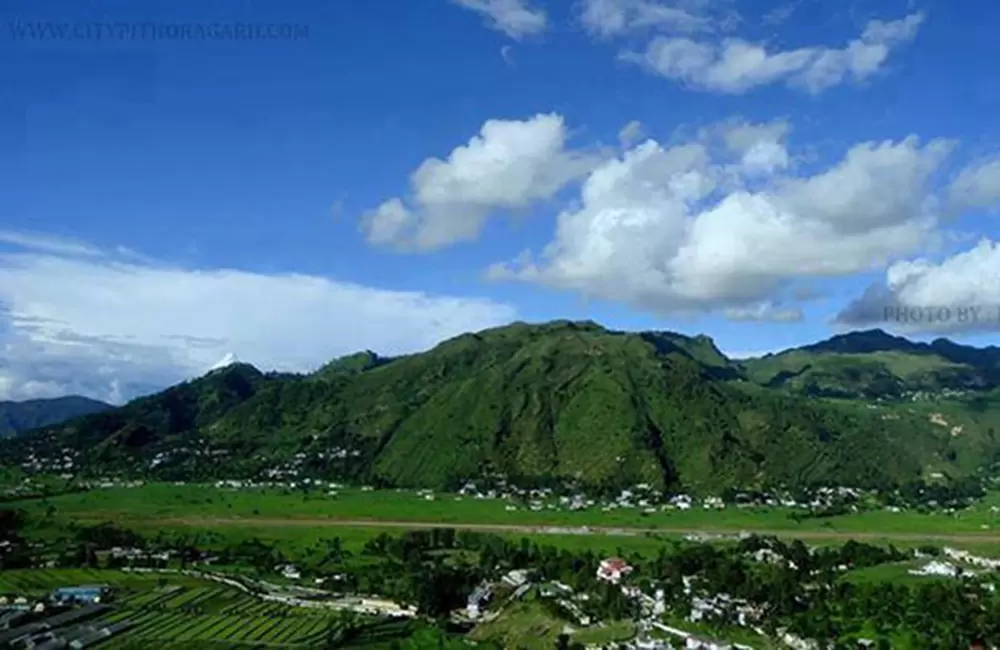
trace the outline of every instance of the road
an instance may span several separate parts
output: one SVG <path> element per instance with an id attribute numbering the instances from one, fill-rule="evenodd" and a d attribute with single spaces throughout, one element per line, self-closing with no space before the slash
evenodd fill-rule
<path id="1" fill-rule="evenodd" d="M 515 533 L 528 534 L 633 536 L 652 534 L 669 535 L 733 535 L 745 532 L 761 535 L 812 540 L 845 539 L 912 542 L 929 541 L 963 543 L 1000 543 L 1000 533 L 975 534 L 907 533 L 870 531 L 858 532 L 830 530 L 826 531 L 814 530 L 722 529 L 660 527 L 656 528 L 623 527 L 527 525 L 378 520 L 352 520 L 321 518 L 256 518 L 178 517 L 154 520 L 158 525 L 175 525 L 210 528 L 231 526 L 256 527 L 314 527 L 428 529 L 442 528 L 505 534 Z"/>

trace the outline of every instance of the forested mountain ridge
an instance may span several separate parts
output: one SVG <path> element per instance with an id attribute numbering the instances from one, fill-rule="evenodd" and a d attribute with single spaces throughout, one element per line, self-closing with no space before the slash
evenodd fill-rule
<path id="1" fill-rule="evenodd" d="M 917 392 L 938 393 L 953 391 L 980 391 L 1000 387 L 1000 347 L 978 348 L 962 345 L 940 338 L 929 343 L 915 342 L 877 330 L 868 330 L 839 335 L 818 343 L 746 361 L 741 365 L 748 377 L 761 384 L 806 395 L 851 398 L 896 398 Z"/>
<path id="2" fill-rule="evenodd" d="M 67 396 L 51 399 L 36 399 L 21 401 L 0 401 L 0 438 L 16 435 L 22 432 L 59 423 L 78 416 L 114 408 L 111 404 L 80 396 Z"/>
<path id="3" fill-rule="evenodd" d="M 79 450 L 85 467 L 95 472 L 122 468 L 175 478 L 260 470 L 290 463 L 317 472 L 397 485 L 443 487 L 491 470 L 522 481 L 576 479 L 589 485 L 649 483 L 700 491 L 785 484 L 831 484 L 887 486 L 914 479 L 933 471 L 956 476 L 968 474 L 1000 449 L 988 427 L 971 422 L 961 437 L 931 420 L 923 410 L 906 407 L 869 408 L 870 404 L 803 397 L 785 389 L 754 384 L 755 360 L 738 363 L 728 360 L 707 337 L 690 337 L 668 332 L 627 333 L 610 331 L 594 323 L 560 321 L 542 324 L 519 323 L 453 338 L 424 353 L 386 359 L 368 351 L 331 362 L 311 375 L 264 374 L 248 364 L 235 364 L 119 408 L 32 433 L 23 440 L 7 443 L 4 457 L 17 458 L 61 445 Z"/>

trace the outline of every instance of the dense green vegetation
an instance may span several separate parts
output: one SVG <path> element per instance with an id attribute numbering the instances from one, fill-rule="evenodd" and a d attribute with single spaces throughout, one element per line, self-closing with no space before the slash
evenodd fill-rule
<path id="1" fill-rule="evenodd" d="M 839 381 L 878 388 L 881 375 L 934 377 L 940 383 L 954 376 L 939 367 L 977 363 L 988 388 L 990 354 L 974 355 L 952 343 L 914 344 L 882 334 L 858 333 L 799 350 L 736 364 L 725 358 L 709 339 L 662 332 L 626 333 L 609 331 L 593 323 L 557 322 L 539 325 L 517 324 L 453 338 L 425 353 L 389 359 L 367 352 L 336 360 L 310 375 L 263 374 L 248 364 L 235 364 L 111 411 L 90 415 L 4 443 L 2 456 L 7 462 L 54 456 L 65 446 L 80 452 L 76 467 L 96 475 L 114 471 L 171 480 L 260 475 L 265 470 L 300 459 L 294 468 L 299 474 L 401 486 L 454 487 L 465 479 L 499 471 L 521 486 L 570 479 L 592 486 L 627 486 L 642 482 L 673 490 L 714 493 L 725 489 L 832 484 L 872 487 L 900 485 L 937 472 L 950 479 L 968 475 L 998 459 L 999 444 L 992 427 L 998 410 L 987 391 L 953 398 L 945 403 L 874 404 L 803 396 L 795 392 L 816 393 L 802 377 L 837 368 Z M 818 390 L 843 398 L 850 390 Z"/>
<path id="2" fill-rule="evenodd" d="M 0 401 L 0 438 L 13 435 L 33 429 L 54 425 L 75 417 L 114 408 L 106 403 L 79 396 L 67 396 L 53 399 L 38 399 L 22 401 Z"/>

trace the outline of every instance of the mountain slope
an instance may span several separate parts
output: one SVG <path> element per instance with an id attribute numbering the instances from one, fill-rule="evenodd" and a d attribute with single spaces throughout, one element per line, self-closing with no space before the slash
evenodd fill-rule
<path id="1" fill-rule="evenodd" d="M 157 394 L 136 399 L 122 407 L 77 418 L 47 432 L 58 434 L 59 442 L 79 450 L 85 450 L 99 458 L 110 450 L 143 451 L 178 436 L 182 436 L 209 426 L 234 407 L 252 397 L 269 378 L 250 364 L 236 363 L 210 372 L 198 379 L 177 385 Z"/>
<path id="2" fill-rule="evenodd" d="M 959 474 L 971 466 L 964 444 L 919 414 L 897 413 L 890 418 L 867 409 L 800 398 L 752 385 L 706 338 L 659 332 L 630 334 L 609 331 L 593 323 L 557 322 L 539 325 L 517 324 L 453 338 L 424 353 L 386 360 L 367 352 L 340 360 L 309 376 L 265 375 L 245 364 L 234 365 L 107 413 L 87 417 L 32 435 L 19 450 L 68 445 L 87 453 L 88 468 L 137 467 L 159 476 L 180 476 L 177 461 L 162 461 L 187 453 L 183 472 L 258 471 L 281 462 L 298 462 L 315 471 L 400 485 L 440 487 L 490 471 L 500 471 L 519 481 L 542 482 L 573 477 L 591 485 L 627 485 L 644 482 L 699 491 L 772 484 L 834 483 L 883 486 L 918 477 L 928 466 L 953 468 Z M 201 456 L 228 455 L 229 461 L 212 465 L 191 459 L 192 449 L 202 449 Z"/>
<path id="3" fill-rule="evenodd" d="M 68 396 L 52 399 L 38 399 L 23 401 L 0 401 L 0 437 L 12 436 L 27 430 L 53 425 L 75 417 L 114 408 L 110 404 L 80 396 Z"/>
<path id="4" fill-rule="evenodd" d="M 783 388 L 802 395 L 848 398 L 897 398 L 917 392 L 940 393 L 946 391 L 980 390 L 1000 387 L 1000 348 L 991 347 L 983 349 L 960 345 L 940 338 L 930 343 L 918 343 L 877 330 L 870 330 L 839 335 L 822 342 L 743 362 L 742 366 L 748 376 L 759 384 L 774 388 Z"/>

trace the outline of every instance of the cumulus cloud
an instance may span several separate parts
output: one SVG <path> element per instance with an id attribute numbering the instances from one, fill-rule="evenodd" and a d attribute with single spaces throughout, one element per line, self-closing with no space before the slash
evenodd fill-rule
<path id="1" fill-rule="evenodd" d="M 662 315 L 719 311 L 738 320 L 793 320 L 801 314 L 784 303 L 796 301 L 811 282 L 885 268 L 887 264 L 928 249 L 936 242 L 938 219 L 933 180 L 954 144 L 946 140 L 921 141 L 914 136 L 895 142 L 864 142 L 851 147 L 839 162 L 812 174 L 796 175 L 785 142 L 788 129 L 785 123 L 753 124 L 730 121 L 704 130 L 691 141 L 667 147 L 651 138 L 593 170 L 583 182 L 578 206 L 558 214 L 555 237 L 538 256 L 528 251 L 513 262 L 493 265 L 487 274 L 494 279 L 517 279 L 574 291 L 589 297 L 616 300 Z"/>
<path id="2" fill-rule="evenodd" d="M 49 240 L 20 238 L 23 251 L 0 253 L 0 399 L 22 399 L 75 393 L 117 402 L 205 372 L 228 353 L 263 368 L 305 372 L 336 356 L 367 348 L 390 354 L 420 350 L 450 336 L 507 322 L 515 318 L 515 309 L 492 301 L 386 290 L 314 276 L 292 274 L 268 275 L 230 269 L 190 269 L 140 262 L 79 243 L 80 248 L 56 250 Z"/>
<path id="3" fill-rule="evenodd" d="M 446 160 L 431 158 L 424 161 L 411 176 L 412 196 L 407 200 L 398 197 L 387 200 L 362 218 L 361 229 L 371 244 L 390 246 L 402 251 L 427 251 L 474 239 L 479 235 L 488 216 L 495 211 L 521 208 L 553 197 L 571 181 L 587 173 L 598 162 L 594 155 L 566 148 L 567 133 L 563 118 L 556 114 L 540 114 L 526 120 L 490 120 L 484 123 L 479 134 L 452 151 Z"/>
<path id="4" fill-rule="evenodd" d="M 485 17 L 489 26 L 493 29 L 501 32 L 514 39 L 520 39 L 526 36 L 539 34 L 545 31 L 547 27 L 547 16 L 545 11 L 534 6 L 526 0 L 451 0 L 457 4 Z"/>
<path id="5" fill-rule="evenodd" d="M 842 324 L 856 326 L 877 326 L 904 332 L 930 332 L 943 333 L 969 331 L 995 331 L 1000 329 L 1000 246 L 985 238 L 974 247 L 935 263 L 925 259 L 898 262 L 887 270 L 884 284 L 873 285 L 838 314 L 836 321 Z"/>
<path id="6" fill-rule="evenodd" d="M 899 261 L 888 268 L 884 282 L 870 286 L 836 316 L 837 323 L 854 326 L 878 326 L 903 332 L 952 333 L 967 331 L 1000 331 L 1000 247 L 989 239 L 981 239 L 975 246 L 935 262 L 925 259 Z M 961 170 L 946 188 L 942 211 L 950 217 L 969 211 L 995 211 L 1000 205 L 1000 157 L 994 156 L 972 162 Z M 887 201 L 899 191 L 886 191 Z"/>
<path id="7" fill-rule="evenodd" d="M 934 140 L 923 147 L 915 135 L 898 142 L 887 141 L 863 143 L 850 149 L 842 161 L 831 169 L 812 177 L 788 180 L 782 184 L 778 202 L 787 212 L 799 214 L 809 213 L 842 232 L 866 232 L 876 227 L 900 224 L 916 217 L 930 216 L 935 210 L 933 198 L 924 191 L 931 177 L 939 168 L 954 147 L 954 142 L 942 139 Z"/>
<path id="8" fill-rule="evenodd" d="M 735 38 L 716 40 L 697 39 L 678 35 L 659 35 L 652 39 L 641 52 L 627 51 L 621 55 L 624 60 L 636 63 L 656 74 L 685 84 L 694 89 L 738 94 L 760 86 L 779 83 L 815 94 L 849 80 L 862 81 L 878 73 L 887 62 L 892 51 L 915 37 L 924 17 L 922 13 L 913 13 L 901 19 L 889 22 L 874 20 L 869 22 L 859 37 L 840 48 L 814 46 L 785 50 L 773 50 L 762 44 Z"/>

